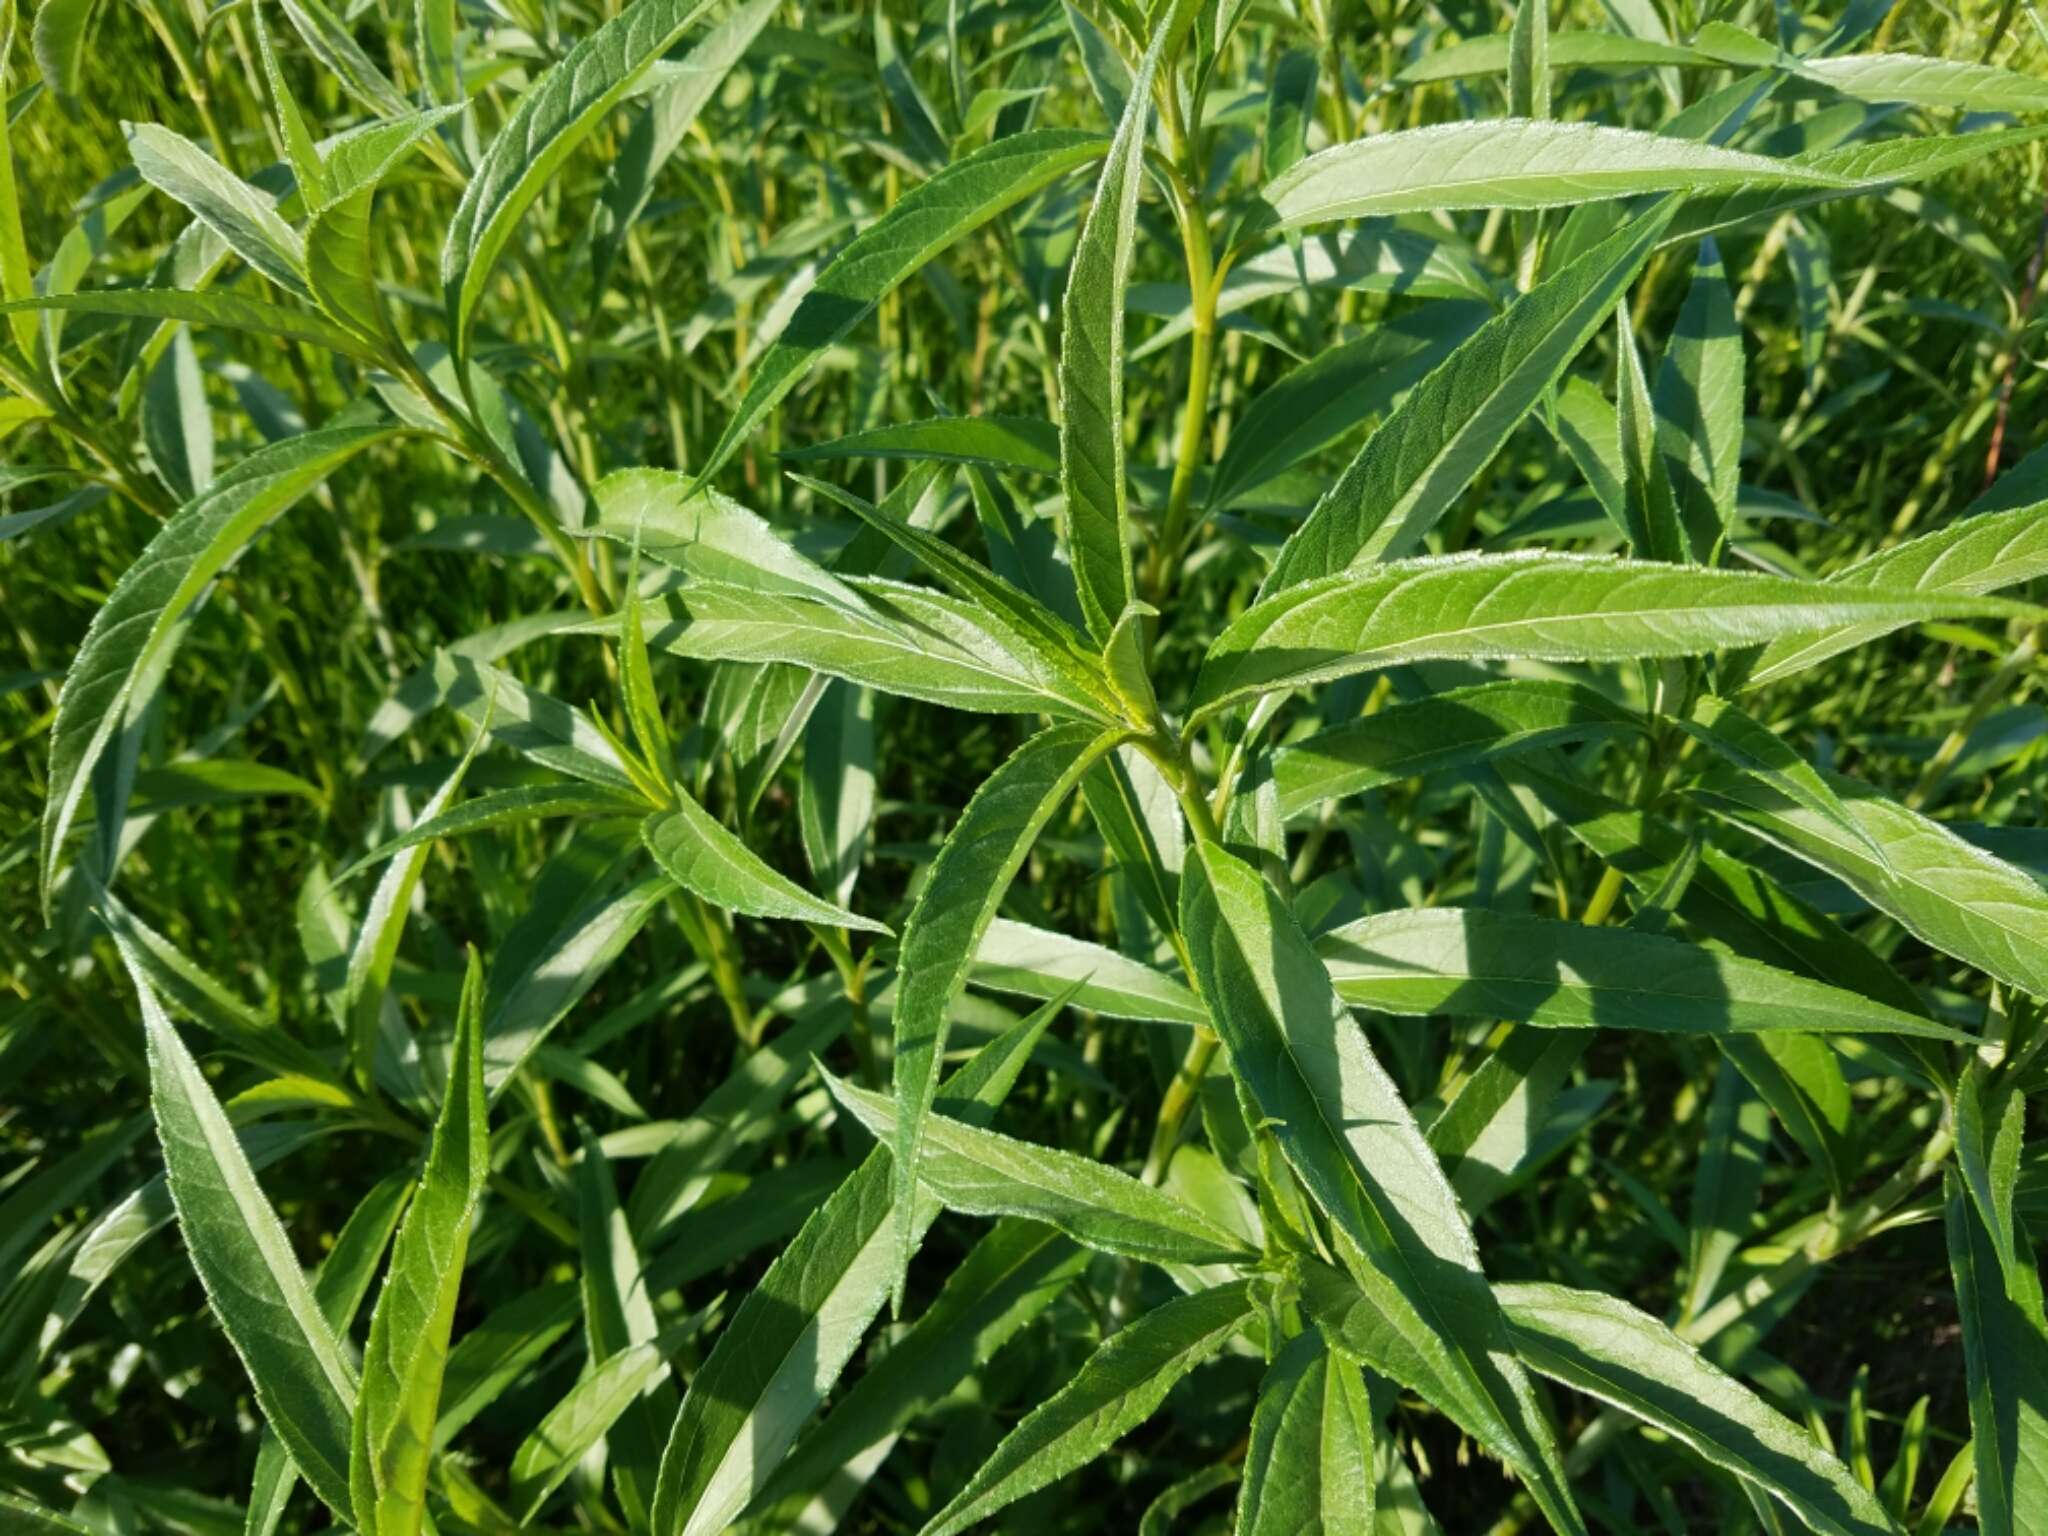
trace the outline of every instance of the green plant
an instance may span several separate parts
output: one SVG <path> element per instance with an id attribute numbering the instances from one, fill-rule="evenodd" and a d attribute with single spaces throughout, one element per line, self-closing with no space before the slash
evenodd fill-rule
<path id="1" fill-rule="evenodd" d="M 19 1088 L 0 1191 L 0 1517 L 23 1530 L 882 1530 L 1591 1531 L 2038 1531 L 2048 1519 L 2048 1335 L 2033 1244 L 2048 975 L 2038 585 L 2048 574 L 2048 452 L 2004 467 L 2043 399 L 2026 359 L 2045 223 L 2010 188 L 2039 176 L 2048 128 L 2041 17 L 1611 2 L 1605 13 L 1305 0 L 537 5 L 95 7 L 45 0 L 18 47 L 10 0 L 0 65 L 34 64 L 0 141 L 0 434 L 29 445 L 0 490 L 62 498 L 0 519 L 19 668 L 4 696 L 17 780 L 0 1071 Z M 176 89 L 108 161 L 98 84 L 169 60 Z M 1898 1297 L 1840 1309 L 1880 1251 L 1917 1261 Z M 1831 1294 L 1812 1347 L 1771 1351 Z"/>

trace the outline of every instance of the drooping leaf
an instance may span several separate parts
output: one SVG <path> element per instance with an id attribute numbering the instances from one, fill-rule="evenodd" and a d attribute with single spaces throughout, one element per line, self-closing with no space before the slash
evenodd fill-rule
<path id="1" fill-rule="evenodd" d="M 1967 841 L 1940 824 L 1845 776 L 1830 774 L 1825 779 L 1862 835 L 1853 836 L 1750 774 L 1717 774 L 1692 791 L 1701 804 L 1733 819 L 1792 854 L 1833 875 L 1928 944 L 2036 997 L 2048 997 L 2048 890 L 2026 872 Z M 1870 850 L 1873 844 L 1885 850 L 1887 861 L 1881 864 Z"/>
<path id="2" fill-rule="evenodd" d="M 165 523 L 95 614 L 67 674 L 51 735 L 48 795 L 43 819 L 40 858 L 46 905 L 49 900 L 62 844 L 88 787 L 95 764 L 122 723 L 138 682 L 179 641 L 181 617 L 214 578 L 266 527 L 341 464 L 392 433 L 387 425 L 332 427 L 258 449 L 214 481 Z"/>
<path id="3" fill-rule="evenodd" d="M 1496 1287 L 1518 1352 L 1535 1369 L 1575 1389 L 1615 1405 L 1690 1446 L 1698 1455 L 1780 1500 L 1813 1530 L 1835 1536 L 1888 1536 L 1896 1529 L 1875 1497 L 1805 1431 L 1711 1364 L 1654 1318 L 1611 1296 L 1549 1284 L 1518 1284 Z"/>
<path id="4" fill-rule="evenodd" d="M 709 479 L 828 349 L 861 322 L 890 290 L 962 237 L 1070 171 L 1103 154 L 1108 146 L 1101 136 L 1048 128 L 1009 136 L 956 161 L 913 190 L 847 246 L 821 272 L 778 337 L 759 360 L 745 394 L 718 441 L 696 470 L 693 485 Z"/>
<path id="5" fill-rule="evenodd" d="M 604 119 L 644 73 L 708 9 L 708 0 L 637 0 L 581 41 L 521 95 L 478 165 L 449 224 L 441 255 L 441 275 L 454 351 L 464 353 L 477 304 L 501 254 L 533 200 L 563 162 Z"/>
<path id="6" fill-rule="evenodd" d="M 769 866 L 735 834 L 709 815 L 692 797 L 678 788 L 674 807 L 646 819 L 641 837 L 660 868 L 680 886 L 729 911 L 885 934 L 887 926 L 815 897 Z"/>

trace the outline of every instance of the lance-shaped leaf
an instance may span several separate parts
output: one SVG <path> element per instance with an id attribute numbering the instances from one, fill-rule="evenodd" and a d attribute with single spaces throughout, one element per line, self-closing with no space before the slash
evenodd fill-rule
<path id="1" fill-rule="evenodd" d="M 1567 31 L 1549 35 L 1546 58 L 1550 69 L 1599 68 L 1631 70 L 1654 66 L 1705 63 L 1705 58 L 1693 49 L 1609 32 Z M 1510 66 L 1510 37 L 1503 34 L 1481 37 L 1430 50 L 1398 73 L 1397 84 L 1417 84 L 1507 73 Z"/>
<path id="2" fill-rule="evenodd" d="M 875 705 L 873 692 L 834 678 L 806 725 L 798 810 L 805 853 L 815 880 L 842 904 L 850 897 L 864 860 L 875 814 Z"/>
<path id="3" fill-rule="evenodd" d="M 671 471 L 633 468 L 607 476 L 594 491 L 598 533 L 703 582 L 746 588 L 767 594 L 812 598 L 857 614 L 866 611 L 858 594 L 842 579 L 801 552 L 763 518 L 737 502 L 712 490 L 692 490 L 687 477 Z"/>
<path id="4" fill-rule="evenodd" d="M 475 1210 L 491 1168 L 483 1076 L 483 970 L 472 949 L 455 1031 L 449 1076 L 422 1177 L 395 1241 L 389 1269 L 372 1318 L 352 1427 L 349 1478 L 356 1527 L 369 1536 L 418 1536 L 425 1516 L 425 1491 L 454 1314 Z"/>
<path id="5" fill-rule="evenodd" d="M 1654 392 L 1657 440 L 1669 468 L 1686 532 L 1696 561 L 1707 564 L 1734 515 L 1739 487 L 1739 459 L 1744 421 L 1745 366 L 1742 333 L 1717 247 L 1710 238 L 1700 244 L 1692 281 L 1660 366 Z"/>
<path id="6" fill-rule="evenodd" d="M 123 721 L 138 681 L 161 663 L 182 634 L 179 621 L 207 584 L 267 526 L 346 460 L 391 433 L 389 426 L 330 427 L 261 448 L 221 475 L 163 525 L 96 612 L 68 672 L 52 727 L 47 795 L 42 827 L 41 864 L 45 901 L 49 900 L 59 851 L 90 781 L 93 767 Z"/>
<path id="7" fill-rule="evenodd" d="M 204 1075 L 157 1002 L 140 963 L 123 951 L 139 995 L 150 1063 L 153 1108 L 164 1153 L 166 1176 L 189 1256 L 203 1283 L 217 1319 L 246 1366 L 264 1421 L 279 1435 L 306 1484 L 343 1520 L 353 1519 L 350 1490 L 350 1426 L 357 1395 L 355 1370 L 323 1314 L 282 1226 L 256 1180 L 250 1161 Z"/>
<path id="8" fill-rule="evenodd" d="M 2023 870 L 1970 843 L 1941 824 L 1884 797 L 1869 786 L 1841 775 L 1824 776 L 1862 835 L 1852 836 L 1755 776 L 1720 771 L 1691 791 L 1699 802 L 1834 876 L 1929 945 L 2038 998 L 2048 998 L 2048 890 Z M 1869 850 L 1873 842 L 1887 850 L 1888 863 L 1880 864 Z"/>
<path id="9" fill-rule="evenodd" d="M 363 913 L 347 962 L 342 997 L 342 1016 L 349 1057 L 359 1076 L 367 1082 L 373 1067 L 384 1067 L 386 1075 L 399 1071 L 393 1089 L 424 1098 L 425 1088 L 406 1070 L 397 1070 L 404 1056 L 403 1031 L 387 988 L 429 849 L 420 844 L 385 868 Z M 422 810 L 429 819 L 439 814 L 458 791 L 482 739 L 479 734 Z"/>
<path id="10" fill-rule="evenodd" d="M 1832 1536 L 1891 1536 L 1897 1528 L 1873 1495 L 1808 1433 L 1716 1367 L 1657 1320 L 1612 1296 L 1548 1284 L 1513 1284 L 1496 1288 L 1517 1350 L 1532 1368 L 1584 1393 L 1614 1405 L 1689 1446 L 1704 1459 L 1778 1499 L 1813 1530 Z"/>
<path id="11" fill-rule="evenodd" d="M 2040 1278 L 2028 1244 L 2028 1262 L 2002 1274 L 1998 1248 L 1977 1207 L 1953 1178 L 1949 1179 L 1946 1209 L 1947 1243 L 1962 1328 L 1976 1471 L 1976 1500 L 1980 1529 L 1990 1536 L 2022 1536 L 2037 1529 L 2038 1515 L 2048 1507 L 2048 1336 Z"/>
<path id="12" fill-rule="evenodd" d="M 953 1536 L 1095 1459 L 1154 1412 L 1176 1383 L 1220 1351 L 1255 1311 L 1250 1281 L 1240 1281 L 1175 1299 L 1145 1314 L 1099 1347 L 1067 1385 L 1024 1418 L 997 1447 L 960 1492 L 925 1525 L 920 1536 Z"/>
<path id="13" fill-rule="evenodd" d="M 410 829 L 367 852 L 332 877 L 335 884 L 424 843 L 472 835 L 485 830 L 560 817 L 636 815 L 645 809 L 642 803 L 626 794 L 580 784 L 546 784 L 491 791 L 475 796 L 430 817 L 422 816 Z"/>
<path id="14" fill-rule="evenodd" d="M 873 507 L 854 497 L 846 502 L 864 524 L 910 556 L 960 602 L 969 605 L 982 624 L 1001 638 L 1003 650 L 1029 658 L 1034 668 L 1056 682 L 1064 695 L 1107 718 L 1117 718 L 1121 707 L 1117 689 L 1103 677 L 1104 667 L 1065 620 L 1029 593 L 1004 580 L 942 539 L 883 508 Z M 798 479 L 823 491 L 825 486 L 798 475 Z"/>
<path id="15" fill-rule="evenodd" d="M 905 926 L 898 963 L 902 983 L 895 1011 L 893 1175 L 900 1241 L 899 1270 L 908 1263 L 913 1199 L 925 1125 L 937 1086 L 952 1004 L 1011 882 L 1043 826 L 1096 760 L 1118 743 L 1118 735 L 1083 725 L 1056 725 L 1025 743 L 977 790 L 940 849 Z"/>
<path id="16" fill-rule="evenodd" d="M 813 1432 L 799 1442 L 756 1501 L 755 1512 L 793 1516 L 855 1459 L 889 1442 L 920 1414 L 945 1398 L 1086 1271 L 1089 1253 L 1040 1223 L 1012 1219 L 998 1222 L 970 1251 L 927 1311 L 837 1402 Z"/>
<path id="17" fill-rule="evenodd" d="M 1643 717 L 1590 687 L 1546 680 L 1508 679 L 1448 691 L 1388 707 L 1374 714 L 1283 746 L 1273 754 L 1273 772 L 1282 818 L 1290 818 L 1323 801 L 1520 752 L 1646 730 Z"/>
<path id="18" fill-rule="evenodd" d="M 1268 595 L 1369 560 L 1396 558 L 1414 548 L 1563 373 L 1647 261 L 1675 205 L 1669 198 L 1623 226 L 1605 242 L 1546 279 L 1482 327 L 1412 391 L 1377 429 L 1284 545 L 1261 590 Z"/>
<path id="19" fill-rule="evenodd" d="M 1312 1532 L 1327 1536 L 1370 1536 L 1374 1529 L 1374 1415 L 1359 1371 L 1348 1361 L 1332 1354 L 1319 1331 L 1306 1331 L 1288 1343 L 1275 1358 L 1260 1385 L 1246 1453 L 1236 1526 L 1237 1536 L 1292 1536 Z"/>
<path id="20" fill-rule="evenodd" d="M 0 1491 L 0 1517 L 4 1517 L 10 1529 L 21 1532 L 23 1536 L 93 1536 L 94 1528 L 68 1515 L 11 1492 Z"/>
<path id="21" fill-rule="evenodd" d="M 698 41 L 669 77 L 653 90 L 608 172 L 602 196 L 592 214 L 590 232 L 593 293 L 603 295 L 619 250 L 647 206 L 660 171 L 682 143 L 705 105 L 711 101 L 775 12 L 775 0 L 747 0 Z"/>
<path id="22" fill-rule="evenodd" d="M 1195 995 L 1180 980 L 1108 948 L 1027 924 L 998 917 L 990 926 L 976 953 L 971 979 L 978 986 L 1040 998 L 1053 996 L 1076 984 L 1075 1005 L 1109 1016 L 1164 1023 L 1205 1024 L 1207 1017 Z"/>
<path id="23" fill-rule="evenodd" d="M 1976 113 L 2048 111 L 2048 82 L 1991 65 L 1916 55 L 1879 53 L 1801 59 L 1796 73 L 1857 99 L 1877 103 L 1898 103 Z"/>
<path id="24" fill-rule="evenodd" d="M 2026 145 L 2048 135 L 2048 123 L 2024 127 L 1952 134 L 1896 137 L 1879 141 L 1852 143 L 1796 156 L 1792 163 L 1851 183 L 1844 191 L 1791 187 L 1742 190 L 1692 198 L 1672 221 L 1665 238 L 1672 242 L 1694 239 L 1745 222 L 1840 197 L 1931 178 L 1972 163 L 1987 156 Z"/>
<path id="25" fill-rule="evenodd" d="M 1372 915 L 1335 929 L 1315 941 L 1340 995 L 1349 1004 L 1397 1014 L 1501 1018 L 1564 1029 L 1605 1027 L 1714 1036 L 1775 1031 L 1898 1033 L 1952 1041 L 1970 1038 L 1950 1028 L 1836 987 L 1656 933 L 1505 914 L 1481 908 L 1428 908 Z"/>
<path id="26" fill-rule="evenodd" d="M 521 96 L 480 161 L 449 224 L 442 251 L 441 273 L 454 349 L 464 353 L 474 311 L 497 260 L 527 209 L 561 164 L 604 119 L 643 74 L 708 7 L 709 0 L 637 0 L 578 43 Z"/>
<path id="27" fill-rule="evenodd" d="M 1619 442 L 1618 462 L 1622 465 L 1622 511 L 1632 553 L 1643 559 L 1672 562 L 1686 558 L 1687 538 L 1680 525 L 1679 508 L 1665 459 L 1657 441 L 1657 423 L 1627 304 L 1616 305 L 1617 396 L 1616 417 Z M 1692 563 L 1705 563 L 1713 547 L 1690 550 Z"/>
<path id="28" fill-rule="evenodd" d="M 601 886 L 550 927 L 541 922 L 519 933 L 525 947 L 508 950 L 493 976 L 494 996 L 485 1028 L 485 1073 L 488 1092 L 494 1101 L 570 1009 L 594 985 L 671 894 L 673 887 L 665 874 L 640 879 L 619 892 Z"/>
<path id="29" fill-rule="evenodd" d="M 1099 1251 L 1163 1263 L 1193 1264 L 1247 1262 L 1254 1257 L 1237 1237 L 1173 1196 L 1087 1157 L 1019 1140 L 935 1113 L 926 1117 L 918 1182 L 949 1208 L 977 1216 L 1020 1216 L 1040 1221 Z M 899 1128 L 890 1098 L 828 1077 L 827 1084 L 838 1103 L 887 1146 Z"/>
<path id="30" fill-rule="evenodd" d="M 1171 25 L 1164 18 L 1135 76 L 1070 267 L 1063 301 L 1058 380 L 1062 417 L 1059 430 L 1063 535 L 1088 628 L 1103 641 L 1135 595 L 1123 450 L 1123 401 L 1125 288 L 1134 244 L 1137 201 L 1143 178 L 1152 84 Z"/>
<path id="31" fill-rule="evenodd" d="M 42 310 L 173 321 L 247 332 L 281 341 L 302 341 L 369 363 L 377 358 L 355 335 L 320 314 L 223 292 L 149 288 L 128 288 L 75 293 L 51 294 L 0 305 L 0 315 Z"/>
<path id="32" fill-rule="evenodd" d="M 893 1181 L 888 1150 L 878 1146 L 811 1216 L 739 1307 L 693 1378 L 661 1458 L 651 1527 L 670 1536 L 710 1536 L 723 1531 L 760 1491 L 805 1422 L 830 1390 L 889 1294 L 904 1236 L 890 1219 Z M 1040 1008 L 978 1052 L 946 1085 L 947 1102 L 967 1113 L 993 1108 L 1005 1097 L 1063 999 Z M 936 1199 L 919 1193 L 912 1207 L 908 1242 L 913 1248 L 940 1212 Z"/>
<path id="33" fill-rule="evenodd" d="M 1525 1466 L 1529 1459 L 1514 1430 L 1460 1346 L 1440 1333 L 1436 1319 L 1419 1310 L 1403 1292 L 1403 1284 L 1369 1264 L 1354 1264 L 1351 1274 L 1305 1256 L 1295 1265 L 1303 1314 L 1340 1355 L 1415 1392 L 1512 1465 Z M 1494 1351 L 1513 1370 L 1516 1364 L 1506 1353 L 1504 1325 L 1496 1318 L 1492 1326 L 1503 1334 Z"/>
<path id="34" fill-rule="evenodd" d="M 757 917 L 770 917 L 868 932 L 889 933 L 887 926 L 814 896 L 766 864 L 756 853 L 680 788 L 673 809 L 650 816 L 642 825 L 642 839 L 662 871 L 685 889 L 729 911 Z"/>
<path id="35" fill-rule="evenodd" d="M 1977 1218 L 1992 1241 L 2003 1271 L 2009 1278 L 2023 1266 L 2033 1270 L 2032 1252 L 2022 1253 L 2015 1239 L 2015 1196 L 2023 1149 L 2026 1112 L 2025 1096 L 2009 1078 L 1993 1079 L 1981 1060 L 1973 1058 L 1962 1073 L 1955 1096 L 1954 1119 L 1958 1169 L 1963 1186 L 1977 1208 Z M 2024 1296 L 2025 1279 L 2008 1278 L 2008 1290 L 2017 1300 Z"/>
<path id="36" fill-rule="evenodd" d="M 1549 1520 L 1562 1532 L 1583 1530 L 1529 1383 L 1507 1351 L 1505 1328 L 1480 1265 L 1476 1243 L 1437 1159 L 1290 912 L 1253 868 L 1214 843 L 1195 847 L 1181 881 L 1182 927 L 1201 994 L 1228 1054 L 1230 1070 L 1304 1187 L 1360 1260 L 1361 1277 L 1417 1367 L 1411 1386 L 1433 1385 L 1435 1401 L 1520 1470 Z"/>
<path id="37" fill-rule="evenodd" d="M 1452 303 L 1395 314 L 1355 340 L 1331 346 L 1276 382 L 1247 405 L 1214 469 L 1204 501 L 1211 507 L 1225 507 L 1390 407 L 1474 333 L 1491 312 L 1480 304 Z"/>
<path id="38" fill-rule="evenodd" d="M 708 660 L 781 661 L 906 697 L 971 711 L 1102 718 L 1103 704 L 1091 693 L 1076 689 L 1068 667 L 1048 664 L 1035 648 L 1016 644 L 1007 625 L 991 621 L 975 603 L 926 588 L 866 577 L 855 582 L 856 609 L 809 597 L 768 593 L 750 585 L 694 581 L 677 595 L 689 623 L 662 627 L 648 637 L 651 645 L 677 655 Z"/>
<path id="39" fill-rule="evenodd" d="M 1431 659 L 1529 659 L 1553 661 L 1618 661 L 1703 654 L 1791 634 L 1809 633 L 1868 616 L 1910 623 L 1940 618 L 2033 616 L 2039 610 L 1998 599 L 1856 588 L 1749 572 L 1679 569 L 1654 563 L 1531 551 L 1504 555 L 1428 557 L 1341 572 L 1277 592 L 1247 609 L 1209 646 L 1189 702 L 1193 720 L 1266 692 L 1308 685 L 1403 662 Z"/>
<path id="40" fill-rule="evenodd" d="M 667 1370 L 667 1362 L 659 1343 L 649 1341 L 629 1346 L 603 1360 L 561 1398 L 520 1445 L 510 1464 L 510 1508 L 517 1520 L 533 1523 L 551 1493 Z"/>
<path id="41" fill-rule="evenodd" d="M 307 292 L 304 275 L 305 255 L 300 235 L 279 215 L 271 199 L 238 178 L 186 138 L 161 125 L 124 123 L 130 155 L 143 178 L 193 213 L 255 269 L 293 294 L 304 297 Z"/>
<path id="42" fill-rule="evenodd" d="M 888 292 L 958 240 L 1063 175 L 1105 153 L 1107 141 L 1097 135 L 1065 130 L 1042 130 L 1010 135 L 949 165 L 902 197 L 889 211 L 847 245 L 821 272 L 779 335 L 759 360 L 745 396 L 694 477 L 698 485 L 716 473 L 760 422 L 835 343 L 861 322 Z"/>
<path id="43" fill-rule="evenodd" d="M 2034 501 L 2027 505 L 1969 515 L 1944 528 L 1868 556 L 1827 579 L 1829 584 L 1849 588 L 1924 593 L 1987 593 L 2026 582 L 2048 572 L 2048 502 Z M 1816 635 L 1784 638 L 1765 647 L 1748 673 L 1745 686 L 1753 688 L 1810 667 L 1899 627 L 1899 622 L 1872 622 L 1840 626 Z"/>
<path id="44" fill-rule="evenodd" d="M 383 1255 L 411 1195 L 413 1182 L 408 1173 L 388 1177 L 371 1190 L 347 1221 L 314 1280 L 314 1295 L 325 1319 L 338 1338 L 347 1338 L 357 1310 L 367 1295 Z M 249 1502 L 250 1514 L 244 1536 L 272 1536 L 281 1522 L 298 1475 L 277 1433 L 266 1427 L 259 1449 Z"/>
<path id="45" fill-rule="evenodd" d="M 1653 133 L 1589 124 L 1511 118 L 1446 124 L 1369 136 L 1334 146 L 1302 160 L 1263 188 L 1261 196 L 1277 228 L 1293 229 L 1353 218 L 1467 208 L 1535 209 L 1662 192 L 1702 193 L 1776 186 L 1833 189 L 1849 186 L 1848 178 L 1800 164 Z"/>
<path id="46" fill-rule="evenodd" d="M 1707 694 L 1695 702 L 1690 718 L 1676 720 L 1678 728 L 1727 762 L 1863 844 L 1865 851 L 1882 866 L 1889 863 L 1882 845 L 1870 840 L 1820 773 L 1779 734 L 1727 701 Z"/>

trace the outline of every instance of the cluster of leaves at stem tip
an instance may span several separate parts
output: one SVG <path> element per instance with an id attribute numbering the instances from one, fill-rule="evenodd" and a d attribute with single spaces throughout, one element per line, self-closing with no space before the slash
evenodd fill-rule
<path id="1" fill-rule="evenodd" d="M 2029 1142 L 2029 1103 L 2048 1083 L 2048 711 L 2041 703 L 2048 484 L 2036 309 L 2048 140 L 2048 21 L 2031 0 L 1968 8 L 1711 0 L 416 0 L 0 4 L 0 604 L 9 616 L 0 1017 L 0 1528 L 30 1532 L 1092 1532 L 2048 1532 L 2048 1333 L 2032 1228 L 2048 1218 L 2048 1140 Z"/>

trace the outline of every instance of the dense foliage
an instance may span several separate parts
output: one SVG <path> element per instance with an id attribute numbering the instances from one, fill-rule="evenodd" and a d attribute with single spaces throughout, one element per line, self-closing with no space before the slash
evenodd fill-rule
<path id="1" fill-rule="evenodd" d="M 2027 1103 L 2048 1083 L 2048 711 L 2039 701 L 2048 483 L 2035 299 L 2048 232 L 2048 24 L 2032 2 L 1771 7 L 1758 0 L 866 0 L 224 0 L 0 0 L 0 645 L 0 1527 L 9 1532 L 1083 1532 L 2048 1532 L 2048 1338 L 2033 1236 L 2048 1197 Z"/>

